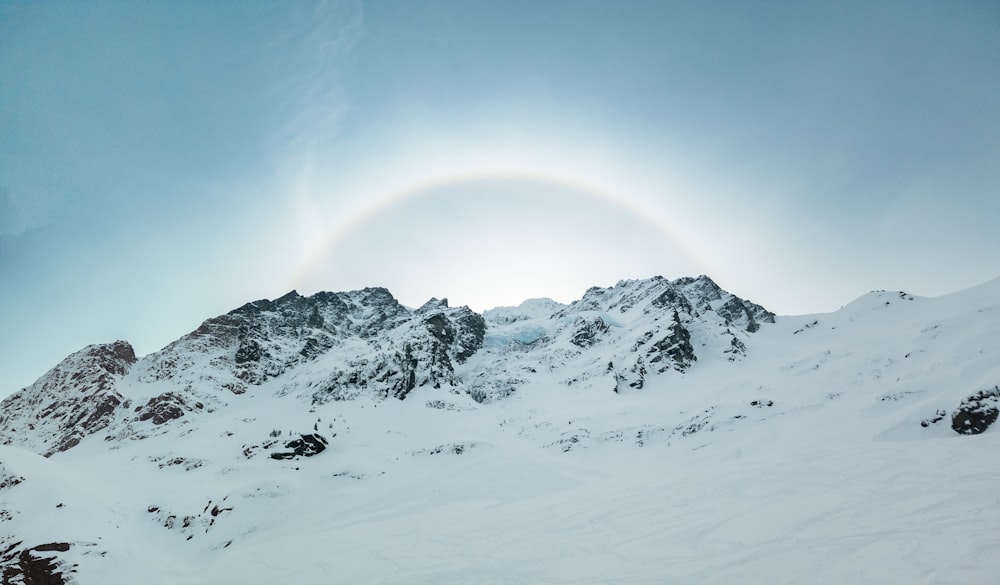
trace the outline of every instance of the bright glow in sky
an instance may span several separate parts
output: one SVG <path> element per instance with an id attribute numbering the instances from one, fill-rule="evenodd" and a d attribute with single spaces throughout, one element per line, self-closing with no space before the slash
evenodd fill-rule
<path id="1" fill-rule="evenodd" d="M 127 339 L 144 355 L 249 299 L 382 285 L 413 307 L 436 295 L 479 310 L 539 296 L 571 301 L 590 286 L 660 274 L 670 278 L 706 272 L 728 289 L 783 314 L 833 310 L 870 289 L 885 288 L 935 296 L 1000 276 L 1000 4 L 984 2 L 781 2 L 439 1 L 199 3 L 0 2 L 0 395 L 24 387 L 67 354 L 89 343 Z"/>

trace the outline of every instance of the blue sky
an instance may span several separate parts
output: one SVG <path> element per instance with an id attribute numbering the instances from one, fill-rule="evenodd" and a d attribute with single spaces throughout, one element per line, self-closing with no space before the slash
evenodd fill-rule
<path id="1" fill-rule="evenodd" d="M 195 328 L 203 320 L 256 298 L 381 285 L 411 306 L 435 296 L 481 309 L 543 295 L 569 302 L 591 285 L 611 285 L 620 278 L 707 273 L 728 289 L 784 314 L 833 310 L 870 289 L 903 289 L 919 295 L 941 295 L 1000 275 L 1000 5 L 992 2 L 761 2 L 433 1 L 216 3 L 24 2 L 0 1 L 0 395 L 29 383 L 67 354 L 89 343 L 127 339 L 144 355 Z"/>

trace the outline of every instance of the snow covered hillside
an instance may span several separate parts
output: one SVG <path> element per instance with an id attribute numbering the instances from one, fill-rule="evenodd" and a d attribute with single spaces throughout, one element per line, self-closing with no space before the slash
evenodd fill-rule
<path id="1" fill-rule="evenodd" d="M 125 341 L 89 346 L 68 357 L 33 384 L 0 402 L 0 570 L 3 584 L 230 583 L 668 583 L 991 584 L 1000 581 L 1000 437 L 994 424 L 1000 409 L 1000 279 L 957 294 L 927 299 L 900 292 L 872 292 L 833 313 L 781 318 L 720 288 L 705 276 L 670 280 L 658 277 L 592 289 L 569 306 L 541 298 L 479 314 L 434 298 L 415 310 L 401 305 L 384 288 L 257 301 L 210 320 L 158 352 L 139 358 Z"/>

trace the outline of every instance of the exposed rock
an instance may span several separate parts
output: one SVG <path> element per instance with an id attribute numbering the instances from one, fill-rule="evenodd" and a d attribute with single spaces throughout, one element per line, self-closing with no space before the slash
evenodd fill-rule
<path id="1" fill-rule="evenodd" d="M 660 309 L 679 310 L 689 314 L 694 312 L 693 306 L 685 295 L 675 288 L 671 286 L 658 296 L 653 299 L 652 306 Z"/>
<path id="2" fill-rule="evenodd" d="M 997 420 L 1000 413 L 1000 386 L 991 389 L 980 391 L 975 394 L 964 399 L 958 408 L 952 414 L 952 428 L 956 433 L 969 435 L 983 433 Z"/>
<path id="3" fill-rule="evenodd" d="M 662 277 L 621 281 L 611 288 L 592 287 L 579 300 L 567 305 L 540 301 L 486 311 L 486 320 L 490 325 L 485 337 L 484 350 L 490 354 L 483 366 L 461 372 L 461 383 L 475 400 L 482 402 L 501 400 L 532 379 L 537 372 L 566 370 L 559 383 L 573 385 L 603 377 L 602 386 L 617 392 L 646 388 L 651 375 L 684 372 L 693 367 L 703 351 L 710 358 L 721 356 L 732 362 L 741 359 L 749 349 L 750 334 L 763 323 L 775 320 L 773 315 L 758 305 L 745 301 L 721 289 L 707 276 L 670 281 Z M 748 327 L 751 331 L 737 330 Z"/>
<path id="4" fill-rule="evenodd" d="M 578 317 L 573 325 L 574 329 L 570 342 L 582 348 L 588 348 L 598 342 L 599 337 L 603 334 L 608 332 L 609 328 L 608 324 L 599 316 L 591 317 Z"/>
<path id="5" fill-rule="evenodd" d="M 454 387 L 461 384 L 454 371 L 454 363 L 480 348 L 482 341 L 480 334 L 470 333 L 448 315 L 436 314 L 421 322 L 421 326 L 412 329 L 395 340 L 399 345 L 391 353 L 378 355 L 374 361 L 363 361 L 358 363 L 356 368 L 336 375 L 329 385 L 324 389 L 325 393 L 334 392 L 334 400 L 358 394 L 351 389 L 373 388 L 379 396 L 403 399 L 418 386 L 430 386 L 436 388 L 444 386 Z M 329 398 L 319 393 L 313 396 L 315 402 L 324 402 Z"/>
<path id="6" fill-rule="evenodd" d="M 700 299 L 710 308 L 715 305 L 714 310 L 730 324 L 739 326 L 752 333 L 760 329 L 760 323 L 774 323 L 775 315 L 761 306 L 731 294 L 723 290 L 709 277 L 703 275 L 696 278 L 682 278 L 672 282 L 688 294 Z"/>
<path id="7" fill-rule="evenodd" d="M 690 436 L 703 430 L 710 431 L 715 429 L 712 418 L 715 408 L 714 406 L 692 417 L 686 422 L 676 426 L 672 431 L 672 434 L 682 437 Z"/>
<path id="8" fill-rule="evenodd" d="M 184 514 L 174 511 L 164 509 L 158 505 L 147 505 L 147 511 L 157 523 L 168 530 L 175 531 L 184 536 L 186 540 L 191 540 L 197 535 L 208 533 L 216 524 L 217 519 L 225 513 L 233 511 L 235 507 L 224 505 L 229 496 L 225 496 L 218 502 L 208 501 L 200 510 L 194 509 L 186 509 Z"/>
<path id="9" fill-rule="evenodd" d="M 618 370 L 615 366 L 614 362 L 609 362 L 606 371 L 614 376 L 615 383 L 613 389 L 614 393 L 621 393 L 627 388 L 638 390 L 642 389 L 645 383 L 645 377 L 648 372 L 643 357 L 639 354 L 631 366 L 622 370 Z"/>
<path id="10" fill-rule="evenodd" d="M 150 381 L 169 379 L 177 380 L 182 387 L 192 383 L 215 382 L 217 387 L 231 388 L 258 385 L 281 374 L 298 363 L 314 360 L 336 346 L 341 339 L 355 337 L 368 338 L 379 334 L 383 329 L 396 327 L 411 318 L 410 312 L 396 301 L 385 288 L 367 288 L 362 290 L 340 293 L 323 292 L 306 298 L 293 291 L 273 301 L 264 299 L 246 304 L 224 315 L 206 320 L 196 330 L 149 357 L 143 379 Z M 197 364 L 191 356 L 207 355 L 216 367 L 208 373 L 209 379 L 198 378 L 191 380 L 184 375 Z"/>
<path id="11" fill-rule="evenodd" d="M 334 342 L 330 337 L 324 336 L 318 337 L 308 337 L 298 354 L 307 360 L 312 360 L 323 354 L 334 346 Z"/>
<path id="12" fill-rule="evenodd" d="M 17 485 L 25 481 L 25 477 L 10 473 L 0 464 L 0 491 Z"/>
<path id="13" fill-rule="evenodd" d="M 473 448 L 479 447 L 481 444 L 478 442 L 470 442 L 466 443 L 455 443 L 439 445 L 429 449 L 423 449 L 409 452 L 413 456 L 421 455 L 436 455 L 441 454 L 460 455 Z"/>
<path id="14" fill-rule="evenodd" d="M 437 400 L 426 401 L 425 406 L 428 408 L 440 410 L 455 411 L 457 412 L 473 410 L 476 408 L 467 404 L 462 404 Z"/>
<path id="15" fill-rule="evenodd" d="M 328 444 L 327 439 L 318 433 L 302 434 L 299 439 L 295 439 L 286 443 L 284 448 L 293 450 L 288 452 L 275 452 L 270 454 L 270 458 L 279 460 L 292 459 L 298 457 L 310 457 L 318 454 L 325 450 Z"/>
<path id="16" fill-rule="evenodd" d="M 942 409 L 938 409 L 935 414 L 935 416 L 923 419 L 920 423 L 922 427 L 926 428 L 941 421 L 942 420 L 947 417 L 947 412 Z"/>
<path id="17" fill-rule="evenodd" d="M 244 337 L 239 340 L 239 345 L 235 357 L 236 364 L 244 364 L 248 362 L 259 362 L 263 356 L 264 352 L 260 344 L 255 339 L 248 339 Z"/>
<path id="18" fill-rule="evenodd" d="M 441 312 L 428 317 L 424 318 L 424 322 L 430 332 L 436 339 L 442 343 L 449 345 L 454 342 L 455 333 L 451 323 Z"/>
<path id="19" fill-rule="evenodd" d="M 728 361 L 732 362 L 735 361 L 741 357 L 745 356 L 747 348 L 745 344 L 739 339 L 734 336 L 731 339 L 730 349 L 724 350 L 723 353 L 728 354 Z"/>
<path id="20" fill-rule="evenodd" d="M 662 372 L 669 368 L 682 372 L 689 368 L 693 362 L 697 360 L 693 347 L 690 341 L 690 333 L 680 322 L 679 315 L 675 309 L 673 316 L 673 322 L 669 329 L 669 334 L 657 342 L 648 350 L 648 354 L 652 356 L 649 362 L 661 364 L 657 371 Z"/>
<path id="21" fill-rule="evenodd" d="M 127 373 L 136 360 L 134 350 L 127 342 L 118 341 L 108 344 L 91 345 L 69 356 L 33 384 L 0 402 L 0 440 L 4 444 L 21 446 L 49 456 L 73 447 L 85 437 L 103 429 L 108 426 L 125 399 L 115 388 L 117 381 Z"/>
<path id="22" fill-rule="evenodd" d="M 2 585 L 63 585 L 67 582 L 59 568 L 58 555 L 47 555 L 39 553 L 56 553 L 69 551 L 70 547 L 69 543 L 50 543 L 20 550 L 14 550 L 21 543 L 17 543 L 3 552 L 3 556 L 0 562 L 3 566 Z"/>
<path id="23" fill-rule="evenodd" d="M 186 404 L 182 397 L 174 393 L 169 392 L 160 395 L 149 400 L 145 406 L 139 408 L 138 421 L 144 421 L 148 420 L 154 424 L 159 425 L 164 423 L 184 416 Z"/>
<path id="24" fill-rule="evenodd" d="M 455 324 L 456 336 L 455 357 L 456 363 L 463 363 L 482 347 L 486 330 L 486 324 L 484 318 L 466 307 L 463 307 L 454 312 L 452 318 Z"/>
<path id="25" fill-rule="evenodd" d="M 48 455 L 74 447 L 92 433 L 107 428 L 105 439 L 142 438 L 158 432 L 157 426 L 225 406 L 230 400 L 244 400 L 266 381 L 285 376 L 288 382 L 276 384 L 278 396 L 293 393 L 314 405 L 366 396 L 404 400 L 419 388 L 440 388 L 485 403 L 504 399 L 542 373 L 558 373 L 557 383 L 571 385 L 597 379 L 606 388 L 610 377 L 614 392 L 644 389 L 651 375 L 687 371 L 698 359 L 694 348 L 733 360 L 747 352 L 748 334 L 728 327 L 744 327 L 751 332 L 774 315 L 721 289 L 705 276 L 671 281 L 662 277 L 623 281 L 610 288 L 593 287 L 570 306 L 543 299 L 487 312 L 491 321 L 465 307 L 450 308 L 446 300 L 432 299 L 415 311 L 402 306 L 384 287 L 303 297 L 294 291 L 274 300 L 260 299 L 203 322 L 196 330 L 137 363 L 132 348 L 123 342 L 86 348 L 69 358 L 35 384 L 5 400 L 0 411 L 0 441 Z M 130 385 L 159 384 L 158 394 L 135 407 L 115 387 L 127 373 Z M 505 330 L 488 343 L 490 331 Z M 476 363 L 485 346 L 490 355 Z M 335 350 L 338 359 L 322 359 Z"/>
<path id="26" fill-rule="evenodd" d="M 176 466 L 181 466 L 186 472 L 203 466 L 207 461 L 203 459 L 193 458 L 173 457 L 165 460 L 163 457 L 151 457 L 150 461 L 157 463 L 160 469 Z"/>

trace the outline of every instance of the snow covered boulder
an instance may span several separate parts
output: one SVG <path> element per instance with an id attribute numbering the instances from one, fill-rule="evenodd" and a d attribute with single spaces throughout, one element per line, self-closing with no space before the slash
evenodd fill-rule
<path id="1" fill-rule="evenodd" d="M 952 427 L 958 434 L 979 434 L 985 431 L 997 420 L 1000 413 L 1000 385 L 991 389 L 978 392 L 962 401 L 959 407 L 952 413 Z"/>

